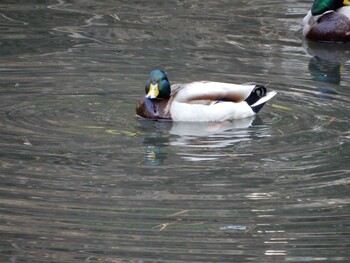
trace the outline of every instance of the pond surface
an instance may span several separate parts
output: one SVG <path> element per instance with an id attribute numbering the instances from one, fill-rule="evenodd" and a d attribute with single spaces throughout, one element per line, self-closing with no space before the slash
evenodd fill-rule
<path id="1" fill-rule="evenodd" d="M 57 1 L 5 1 L 0 2 L 0 87 L 1 91 L 0 132 L 0 262 L 350 262 L 350 105 L 349 46 L 306 43 L 301 36 L 301 20 L 311 5 L 311 1 L 198 1 L 194 0 L 160 1 L 91 1 L 87 0 Z M 205 80 L 239 83 L 254 82 L 265 84 L 278 93 L 255 118 L 226 123 L 199 124 L 143 121 L 135 117 L 135 101 L 144 95 L 144 88 L 150 69 L 165 68 L 172 83 Z"/>

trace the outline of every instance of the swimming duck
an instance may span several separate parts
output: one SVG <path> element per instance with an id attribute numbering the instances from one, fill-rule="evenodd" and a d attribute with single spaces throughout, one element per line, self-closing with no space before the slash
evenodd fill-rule
<path id="1" fill-rule="evenodd" d="M 177 121 L 189 121 L 193 122 L 216 121 L 216 122 L 229 120 L 240 119 L 252 116 L 259 112 L 263 105 L 277 93 L 273 91 L 268 93 L 264 86 L 258 85 L 240 85 L 228 83 L 201 81 L 184 84 L 177 84 L 171 85 L 166 74 L 163 70 L 156 69 L 150 72 L 150 77 L 145 88 L 146 96 L 137 102 L 136 111 L 137 115 L 144 118 L 153 119 L 161 119 Z"/>
<path id="2" fill-rule="evenodd" d="M 311 40 L 317 41 L 338 42 L 346 42 L 350 41 L 350 0 L 314 0 L 311 10 L 306 15 L 303 20 L 303 35 L 307 38 Z"/>

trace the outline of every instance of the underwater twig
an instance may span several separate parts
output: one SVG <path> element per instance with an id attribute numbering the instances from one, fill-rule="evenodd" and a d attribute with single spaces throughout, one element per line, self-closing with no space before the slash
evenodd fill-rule
<path id="1" fill-rule="evenodd" d="M 280 129 L 277 129 L 278 132 L 282 135 L 286 134 Z"/>
<path id="2" fill-rule="evenodd" d="M 257 227 L 257 224 L 252 224 L 252 225 L 247 227 L 244 232 L 245 234 L 250 233 L 253 229 Z"/>
<path id="3" fill-rule="evenodd" d="M 117 14 L 116 13 L 108 15 L 115 19 L 119 21 L 121 21 Z"/>
<path id="4" fill-rule="evenodd" d="M 179 221 L 177 220 L 175 221 L 174 221 L 158 225 L 154 227 L 153 228 L 153 229 L 157 228 L 161 228 L 158 230 L 161 231 L 170 226 L 177 223 Z"/>
<path id="5" fill-rule="evenodd" d="M 23 144 L 27 146 L 32 146 L 31 142 L 27 139 L 25 138 L 20 138 L 23 140 Z"/>
<path id="6" fill-rule="evenodd" d="M 320 126 L 321 127 L 325 127 L 330 125 L 336 118 L 337 117 L 333 117 L 325 123 Z"/>
<path id="7" fill-rule="evenodd" d="M 166 216 L 168 217 L 173 217 L 187 212 L 191 210 L 183 210 L 169 215 Z"/>

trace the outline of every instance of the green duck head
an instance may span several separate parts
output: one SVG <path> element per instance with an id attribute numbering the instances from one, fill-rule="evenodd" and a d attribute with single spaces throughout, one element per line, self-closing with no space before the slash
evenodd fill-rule
<path id="1" fill-rule="evenodd" d="M 157 69 L 150 72 L 150 77 L 145 87 L 146 95 L 146 97 L 151 99 L 162 98 L 169 98 L 170 96 L 171 90 L 169 81 L 166 74 L 163 70 L 162 70 Z"/>
<path id="2" fill-rule="evenodd" d="M 350 0 L 314 0 L 311 10 L 312 15 L 319 15 L 327 11 L 334 10 L 335 10 L 343 6 L 349 6 L 350 4 Z"/>

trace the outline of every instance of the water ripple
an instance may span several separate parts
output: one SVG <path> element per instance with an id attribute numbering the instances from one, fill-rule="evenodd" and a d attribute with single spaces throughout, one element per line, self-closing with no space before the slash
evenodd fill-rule
<path id="1" fill-rule="evenodd" d="M 302 44 L 300 22 L 309 4 L 274 1 L 260 4 L 255 1 L 239 1 L 233 5 L 226 1 L 157 1 L 124 3 L 73 1 L 59 1 L 49 5 L 5 4 L 0 16 L 0 23 L 5 30 L 1 41 L 0 80 L 2 95 L 0 118 L 0 209 L 1 259 L 15 262 L 93 262 L 264 262 L 349 261 L 349 222 L 349 110 L 350 94 L 346 49 Z M 233 122 L 201 124 L 161 122 L 140 120 L 135 117 L 135 100 L 144 94 L 144 86 L 149 70 L 159 66 L 168 71 L 172 82 L 184 82 L 204 79 L 240 83 L 255 81 L 279 92 L 256 117 Z"/>

